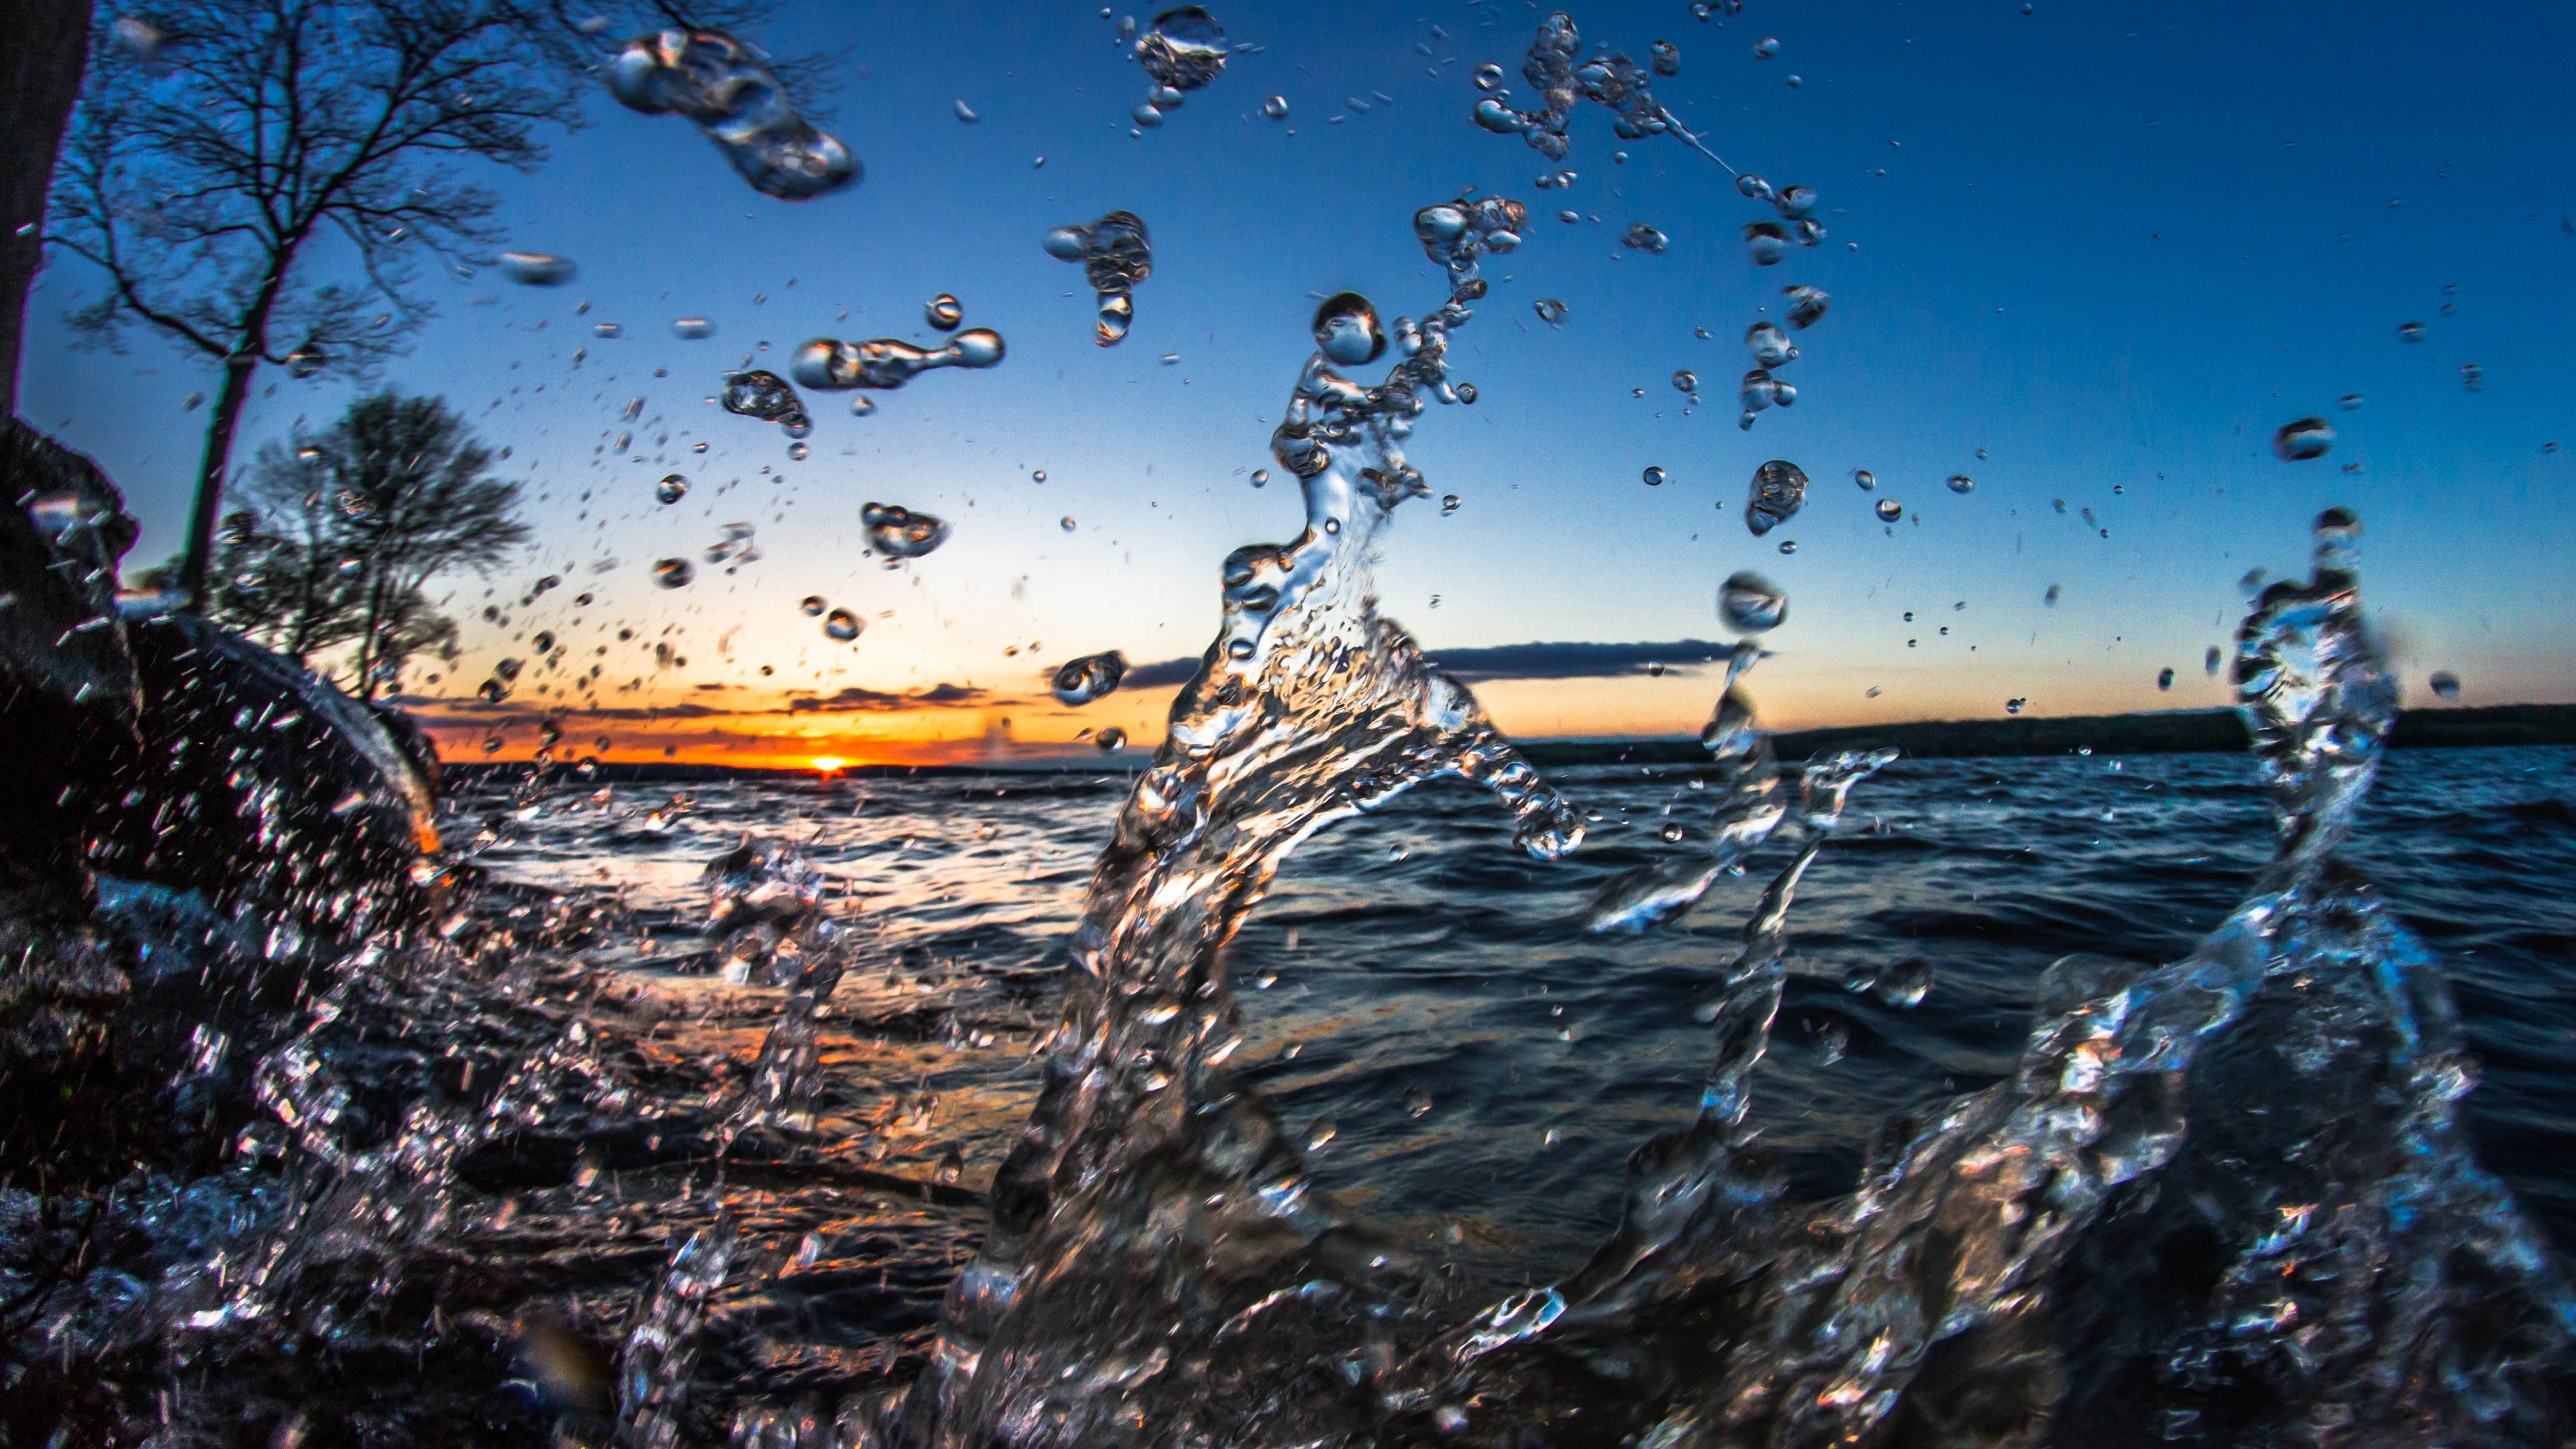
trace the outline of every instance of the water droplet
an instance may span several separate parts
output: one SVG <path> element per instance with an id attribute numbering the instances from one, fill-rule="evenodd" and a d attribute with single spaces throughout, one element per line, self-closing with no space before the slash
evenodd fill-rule
<path id="1" fill-rule="evenodd" d="M 869 416 L 877 409 L 872 400 L 863 395 L 852 397 L 849 411 L 853 416 L 862 417 Z"/>
<path id="2" fill-rule="evenodd" d="M 655 487 L 655 496 L 660 503 L 667 505 L 680 501 L 689 491 L 689 483 L 684 475 L 673 473 L 665 476 Z"/>
<path id="3" fill-rule="evenodd" d="M 2171 668 L 2164 668 L 2159 671 L 2156 682 L 2159 691 L 2170 691 L 2175 679 L 2175 671 Z"/>
<path id="4" fill-rule="evenodd" d="M 855 342 L 816 337 L 797 348 L 790 367 L 800 385 L 819 389 L 842 390 L 861 388 L 888 390 L 901 387 L 921 372 L 946 367 L 978 369 L 994 366 L 1007 354 L 1002 336 L 986 327 L 957 332 L 945 347 L 929 350 L 892 338 Z"/>
<path id="5" fill-rule="evenodd" d="M 1148 101 L 1134 107 L 1131 113 L 1132 119 L 1139 128 L 1150 130 L 1160 128 L 1165 117 L 1163 111 Z"/>
<path id="6" fill-rule="evenodd" d="M 810 449 L 808 444 L 802 441 L 792 441 L 787 449 L 787 455 L 790 460 L 800 462 L 806 460 L 810 454 Z"/>
<path id="7" fill-rule="evenodd" d="M 1764 576 L 1751 571 L 1739 571 L 1729 576 L 1721 586 L 1718 598 L 1718 611 L 1723 622 L 1736 632 L 1747 634 L 1766 632 L 1783 622 L 1788 604 L 1785 593 Z"/>
<path id="8" fill-rule="evenodd" d="M 1778 546 L 1778 551 L 1784 555 L 1794 555 L 1798 550 L 1799 545 L 1793 540 L 1783 540 Z"/>
<path id="9" fill-rule="evenodd" d="M 864 630 L 864 620 L 850 609 L 836 608 L 831 610 L 825 618 L 822 628 L 827 637 L 839 642 L 847 642 L 857 639 Z"/>
<path id="10" fill-rule="evenodd" d="M 2405 343 L 2421 343 L 2426 335 L 2426 328 L 2424 323 L 2411 321 L 2401 324 L 2397 329 L 2398 340 Z"/>
<path id="11" fill-rule="evenodd" d="M 1774 57 L 1780 52 L 1780 41 L 1775 37 L 1764 37 L 1756 42 L 1753 53 L 1757 59 L 1766 60 Z"/>
<path id="12" fill-rule="evenodd" d="M 893 558 L 917 558 L 934 551 L 947 539 L 950 529 L 946 522 L 931 515 L 912 512 L 900 506 L 868 502 L 863 506 L 861 518 L 871 545 L 878 552 Z"/>
<path id="13" fill-rule="evenodd" d="M 975 124 L 980 120 L 977 114 L 963 99 L 958 99 L 953 102 L 954 115 L 961 123 Z"/>
<path id="14" fill-rule="evenodd" d="M 1128 741 L 1124 729 L 1113 725 L 1099 731 L 1094 738 L 1095 747 L 1104 753 L 1110 753 L 1122 750 Z"/>
<path id="15" fill-rule="evenodd" d="M 954 295 L 943 292 L 930 300 L 925 306 L 925 319 L 929 326 L 940 331 L 954 331 L 962 322 L 963 312 L 962 305 Z"/>
<path id="16" fill-rule="evenodd" d="M 1676 390 L 1686 394 L 1696 393 L 1698 386 L 1698 379 L 1695 373 L 1687 369 L 1674 371 L 1671 377 L 1671 384 Z"/>
<path id="17" fill-rule="evenodd" d="M 2022 698 L 2014 698 L 2006 701 L 2005 709 L 2008 714 L 2017 715 L 2021 712 L 2027 702 Z"/>
<path id="18" fill-rule="evenodd" d="M 1343 365 L 1360 365 L 1375 361 L 1386 350 L 1387 338 L 1374 305 L 1361 294 L 1347 291 L 1333 295 L 1320 305 L 1312 322 L 1312 334 L 1326 360 Z"/>
<path id="19" fill-rule="evenodd" d="M 1806 473 L 1787 459 L 1773 459 L 1755 470 L 1751 496 L 1744 505 L 1744 524 L 1757 538 L 1788 522 L 1806 503 Z"/>
<path id="20" fill-rule="evenodd" d="M 1746 198 L 1767 201 L 1773 198 L 1773 191 L 1769 183 L 1762 177 L 1749 173 L 1741 173 L 1736 178 L 1736 189 Z"/>
<path id="21" fill-rule="evenodd" d="M 1684 839 L 1686 833 L 1683 826 L 1676 822 L 1669 822 L 1661 827 L 1660 836 L 1666 843 L 1678 843 Z"/>
<path id="22" fill-rule="evenodd" d="M 1974 484 L 1973 480 L 1968 474 L 1952 474 L 1946 481 L 1947 487 L 1955 494 L 1965 494 L 1973 490 Z"/>
<path id="23" fill-rule="evenodd" d="M 861 167 L 842 142 L 806 122 L 794 109 L 777 77 L 762 64 L 751 47 L 720 31 L 668 28 L 629 39 L 608 67 L 609 88 L 622 105 L 647 114 L 678 113 L 696 122 L 754 189 L 783 200 L 802 201 L 831 192 L 856 181 Z"/>
<path id="24" fill-rule="evenodd" d="M 1444 516 L 1455 513 L 1462 506 L 1462 501 L 1459 495 L 1452 494 L 1444 496 L 1441 502 L 1441 510 Z"/>
<path id="25" fill-rule="evenodd" d="M 528 286 L 551 287 L 563 285 L 574 278 L 579 268 L 572 259 L 549 254 L 526 252 L 504 252 L 497 258 L 500 269 L 510 280 Z"/>
<path id="26" fill-rule="evenodd" d="M 2345 411 L 2352 411 L 2360 409 L 2363 405 L 2364 399 L 2363 395 L 2358 393 L 2344 395 L 2338 400 L 2340 408 Z"/>
<path id="27" fill-rule="evenodd" d="M 778 422 L 792 436 L 800 436 L 799 427 L 810 430 L 810 423 L 793 388 L 776 374 L 763 369 L 727 374 L 720 400 L 721 406 L 728 412 L 761 420 Z"/>
<path id="28" fill-rule="evenodd" d="M 1787 235 L 1783 228 L 1775 222 L 1764 221 L 1746 224 L 1743 228 L 1743 236 L 1748 258 L 1754 265 L 1765 267 L 1777 264 L 1786 255 Z"/>
<path id="29" fill-rule="evenodd" d="M 1042 247 L 1058 259 L 1082 263 L 1097 300 L 1097 340 L 1102 347 L 1114 345 L 1128 334 L 1134 316 L 1131 292 L 1152 274 L 1152 253 L 1147 226 L 1132 212 L 1117 209 L 1086 225 L 1069 225 L 1051 229 L 1042 237 Z"/>
<path id="30" fill-rule="evenodd" d="M 2219 672 L 2223 657 L 2221 649 L 2216 646 L 2210 646 L 2204 655 L 2204 669 L 2206 674 L 2213 677 Z"/>
<path id="31" fill-rule="evenodd" d="M 1624 246 L 1653 254 L 1660 254 L 1666 251 L 1669 241 L 1665 233 L 1654 227 L 1638 221 L 1627 228 L 1621 239 Z"/>
<path id="32" fill-rule="evenodd" d="M 667 589 L 675 589 L 685 586 L 691 582 L 694 576 L 694 567 L 688 560 L 680 558 L 664 558 L 653 564 L 652 575 L 658 585 Z"/>
<path id="33" fill-rule="evenodd" d="M 1304 1140 L 1305 1150 L 1311 1153 L 1319 1152 L 1337 1136 L 1337 1125 L 1331 1118 L 1319 1118 L 1307 1128 Z"/>
<path id="34" fill-rule="evenodd" d="M 1797 284 L 1784 288 L 1784 295 L 1788 300 L 1785 316 L 1792 328 L 1803 330 L 1813 325 L 1825 315 L 1830 306 L 1830 296 L 1820 288 L 1809 285 Z"/>
<path id="35" fill-rule="evenodd" d="M 1273 94 L 1265 99 L 1262 107 L 1264 115 L 1273 120 L 1281 120 L 1286 118 L 1290 111 L 1289 102 L 1281 95 Z"/>
<path id="36" fill-rule="evenodd" d="M 1538 318 L 1551 326 L 1562 326 L 1570 310 L 1565 303 L 1555 298 L 1541 298 L 1533 301 L 1533 309 Z"/>
<path id="37" fill-rule="evenodd" d="M 2476 392 L 2483 390 L 2483 370 L 2480 364 L 2472 362 L 2460 365 L 2460 373 L 2464 387 L 2469 391 Z"/>
<path id="38" fill-rule="evenodd" d="M 1060 519 L 1060 526 L 1063 532 L 1071 533 L 1076 530 L 1077 526 L 1076 520 L 1070 516 L 1066 516 Z"/>
<path id="39" fill-rule="evenodd" d="M 827 609 L 827 602 L 821 595 L 808 595 L 800 601 L 799 608 L 807 617 L 820 617 Z"/>
<path id="40" fill-rule="evenodd" d="M 621 324 L 610 322 L 600 322 L 593 325 L 593 332 L 595 336 L 606 339 L 613 339 L 622 336 L 622 328 Z"/>
<path id="41" fill-rule="evenodd" d="M 1877 481 L 1873 473 L 1867 469 L 1856 469 L 1853 473 L 1853 478 L 1858 487 L 1865 491 L 1870 491 L 1875 489 Z"/>
<path id="42" fill-rule="evenodd" d="M 1473 73 L 1473 82 L 1480 91 L 1490 93 L 1499 90 L 1505 82 L 1505 72 L 1499 64 L 1488 62 L 1479 65 Z"/>
<path id="43" fill-rule="evenodd" d="M 1662 467 L 1649 465 L 1643 470 L 1642 479 L 1647 486 L 1654 487 L 1661 486 L 1666 480 L 1666 472 Z"/>
<path id="44" fill-rule="evenodd" d="M 1757 366 L 1764 368 L 1779 366 L 1793 359 L 1798 355 L 1786 332 L 1777 325 L 1767 321 L 1753 323 L 1748 329 L 1744 341 Z"/>
<path id="45" fill-rule="evenodd" d="M 1068 706 L 1083 705 L 1114 692 L 1119 686 L 1127 667 L 1122 655 L 1115 650 L 1072 660 L 1054 671 L 1050 687 L 1056 698 Z"/>
<path id="46" fill-rule="evenodd" d="M 1883 522 L 1892 523 L 1900 520 L 1903 513 L 1903 507 L 1898 501 L 1891 499 L 1882 499 L 1873 506 L 1876 514 Z"/>
<path id="47" fill-rule="evenodd" d="M 1228 55 L 1224 31 L 1208 11 L 1195 5 L 1168 10 L 1155 18 L 1149 30 L 1136 42 L 1134 52 L 1139 65 L 1160 85 L 1184 92 L 1201 88 L 1220 76 Z"/>
<path id="48" fill-rule="evenodd" d="M 2336 432 L 2322 417 L 2307 417 L 2282 425 L 2275 433 L 2272 445 L 2276 457 L 2285 461 L 2303 461 L 2323 457 L 2336 441 Z"/>
<path id="49" fill-rule="evenodd" d="M 1031 473 L 1032 481 L 1039 484 L 1047 482 L 1047 472 L 1043 469 L 1036 469 Z"/>
<path id="50" fill-rule="evenodd" d="M 2457 699 L 2461 691 L 2461 683 L 2457 676 L 2448 670 L 2434 671 L 2429 678 L 2430 689 L 2439 697 L 2446 700 Z"/>

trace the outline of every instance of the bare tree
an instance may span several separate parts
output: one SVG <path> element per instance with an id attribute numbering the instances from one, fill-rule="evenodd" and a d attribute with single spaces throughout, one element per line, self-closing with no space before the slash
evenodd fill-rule
<path id="1" fill-rule="evenodd" d="M 543 160 L 542 128 L 578 120 L 578 100 L 518 6 L 486 0 L 153 0 L 120 18 L 149 29 L 145 43 L 93 42 L 90 79 L 55 179 L 53 241 L 105 271 L 107 289 L 72 321 L 104 339 L 137 322 L 223 365 L 223 382 L 211 412 L 180 587 L 202 600 L 229 455 L 254 371 L 262 363 L 361 369 L 393 352 L 430 309 L 415 289 L 424 259 L 464 269 L 495 242 L 495 198 L 452 164 L 468 158 L 526 170 Z M 315 282 L 312 250 L 336 242 L 344 280 Z"/>

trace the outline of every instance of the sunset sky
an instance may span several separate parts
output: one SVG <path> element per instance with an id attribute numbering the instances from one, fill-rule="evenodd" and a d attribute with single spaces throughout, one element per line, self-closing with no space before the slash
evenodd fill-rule
<path id="1" fill-rule="evenodd" d="M 1415 316 L 1443 295 L 1409 217 L 1470 185 L 1529 203 L 1532 224 L 1450 354 L 1480 401 L 1426 414 L 1408 448 L 1436 497 L 1400 509 L 1385 544 L 1383 607 L 1467 677 L 1504 728 L 1528 737 L 1682 734 L 1708 715 L 1718 581 L 1754 567 L 1793 600 L 1752 689 L 1771 726 L 1998 715 L 2013 697 L 2041 715 L 2222 704 L 2202 651 L 2230 636 L 2247 570 L 2301 568 L 2312 514 L 2345 502 L 2367 522 L 2364 586 L 2418 704 L 2432 669 L 2456 672 L 2465 704 L 2576 699 L 2576 415 L 2576 9 L 2378 4 L 1751 3 L 1720 27 L 1676 0 L 1575 9 L 1589 49 L 1678 45 L 1683 71 L 1655 93 L 1737 168 L 1817 189 L 1827 240 L 1756 269 L 1739 230 L 1772 214 L 1674 138 L 1617 141 L 1598 106 L 1576 116 L 1569 190 L 1532 185 L 1556 164 L 1471 122 L 1476 65 L 1499 61 L 1517 102 L 1537 9 L 1497 4 L 1223 3 L 1212 8 L 1242 53 L 1158 129 L 1129 134 L 1149 82 L 1096 6 L 790 3 L 756 39 L 778 53 L 831 52 L 840 88 L 826 125 L 864 161 L 861 184 L 801 205 L 753 193 L 688 122 L 598 103 L 535 175 L 493 174 L 511 247 L 577 259 L 569 286 L 517 287 L 495 270 L 430 283 L 440 311 L 379 381 L 451 398 L 528 483 L 537 544 L 493 577 L 449 579 L 466 655 L 404 680 L 451 755 L 521 757 L 595 663 L 600 711 L 562 715 L 579 753 L 755 762 L 1044 758 L 1113 723 L 1145 745 L 1216 622 L 1217 564 L 1237 544 L 1291 537 L 1301 516 L 1291 479 L 1254 487 L 1318 297 L 1350 287 Z M 61 318 L 97 277 L 60 256 L 33 297 L 21 414 L 102 462 L 146 527 L 130 569 L 178 547 L 214 370 L 138 334 L 122 354 L 74 348 Z M 809 337 L 933 339 L 922 305 L 944 291 L 1009 342 L 1000 366 L 928 373 L 893 393 L 808 393 L 811 457 L 792 462 L 779 430 L 712 406 L 726 369 L 775 368 Z M 1039 237 L 1120 207 L 1145 218 L 1156 257 L 1122 346 L 1094 345 L 1090 289 Z M 1785 370 L 1800 400 L 1737 428 L 1743 333 L 1799 282 L 1834 299 Z M 343 407 L 354 384 L 262 374 L 236 458 Z M 859 509 L 873 499 L 949 519 L 946 546 L 910 563 L 865 557 Z M 1762 540 L 1743 526 L 1748 478 L 1766 458 L 1795 460 L 1814 481 L 1804 513 Z M 1144 681 L 1078 711 L 1045 696 L 1043 673 L 1071 656 L 1116 648 Z M 651 563 L 702 554 L 732 521 L 754 525 L 761 558 L 660 590 Z M 566 647 L 495 710 L 473 688 L 542 629 Z M 2316 414 L 2341 434 L 2323 460 L 2275 460 L 2273 430 Z M 866 617 L 856 643 L 834 643 L 797 604 L 815 594 Z M 1637 220 L 1670 234 L 1662 256 L 1619 245 Z M 676 470 L 693 489 L 664 507 L 653 485 Z M 678 316 L 711 318 L 712 339 L 674 337 Z M 1678 368 L 1701 377 L 1700 407 L 1670 383 Z M 1632 649 L 1473 651 L 1565 642 Z"/>

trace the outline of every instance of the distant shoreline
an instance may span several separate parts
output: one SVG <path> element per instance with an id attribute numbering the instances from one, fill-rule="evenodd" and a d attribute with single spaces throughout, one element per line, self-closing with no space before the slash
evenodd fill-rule
<path id="1" fill-rule="evenodd" d="M 1909 758 L 2029 757 L 2090 751 L 2102 755 L 2246 752 L 2251 742 L 2241 718 L 2232 708 L 2114 715 L 1908 722 L 1789 731 L 1772 736 L 1781 759 L 1798 760 L 1825 751 L 1895 747 Z M 2414 710 L 2402 713 L 2390 743 L 2396 749 L 2526 746 L 2576 744 L 2576 704 L 2523 704 Z M 1606 764 L 1700 764 L 1708 758 L 1696 740 L 1684 738 L 1522 740 L 1520 750 L 1539 766 Z M 834 774 L 852 778 L 1049 775 L 1138 769 L 1151 755 L 1141 751 L 1131 756 L 919 765 L 853 765 Z M 604 782 L 691 781 L 767 776 L 814 777 L 812 769 L 731 766 L 708 762 L 598 762 L 594 777 Z M 445 767 L 454 778 L 474 778 L 497 770 L 524 770 L 525 761 L 457 762 Z"/>

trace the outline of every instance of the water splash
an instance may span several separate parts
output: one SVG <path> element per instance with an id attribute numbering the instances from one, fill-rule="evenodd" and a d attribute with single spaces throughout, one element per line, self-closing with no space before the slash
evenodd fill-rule
<path id="1" fill-rule="evenodd" d="M 1093 1443 L 1236 1436 L 1271 1389 L 1199 1368 L 1209 1356 L 1245 1365 L 1310 1316 L 1344 1324 L 1399 1295 L 1402 1270 L 1308 1186 L 1300 1146 L 1255 1097 L 1230 1089 L 1223 1064 L 1239 1043 L 1221 952 L 1286 855 L 1311 833 L 1428 780 L 1452 775 L 1482 783 L 1515 814 L 1521 846 L 1546 857 L 1577 845 L 1582 823 L 1492 727 L 1463 686 L 1427 666 L 1410 638 L 1375 610 L 1372 561 L 1377 535 L 1396 506 L 1428 490 L 1399 447 L 1429 399 L 1463 403 L 1473 394 L 1448 374 L 1445 342 L 1487 290 L 1477 259 L 1515 246 L 1526 211 L 1508 200 L 1463 198 L 1417 212 L 1415 234 L 1449 275 L 1448 300 L 1422 321 L 1399 317 L 1387 332 L 1401 358 L 1374 387 L 1344 378 L 1333 358 L 1363 350 L 1359 308 L 1330 305 L 1272 442 L 1274 458 L 1303 483 L 1308 526 L 1291 543 L 1238 548 L 1223 567 L 1223 622 L 1098 865 L 1079 927 L 1063 1018 L 1049 1040 L 1041 1101 L 996 1182 L 992 1233 L 950 1296 L 933 1362 L 901 1410 L 901 1432 L 924 1444 Z M 1339 1416 L 1331 1402 L 1276 1402 L 1263 1431 L 1283 1436 Z M 1222 1274 L 1150 1266 L 1196 1264 L 1222 1242 Z"/>
<path id="2" fill-rule="evenodd" d="M 945 542 L 951 527 L 945 520 L 896 505 L 882 504 L 871 501 L 863 505 L 861 516 L 871 547 L 891 560 L 917 558 L 932 552 Z"/>
<path id="3" fill-rule="evenodd" d="M 722 32 L 671 29 L 630 39 L 607 68 L 611 93 L 628 108 L 648 114 L 678 113 L 694 120 L 754 189 L 785 200 L 808 200 L 840 189 L 859 179 L 860 164 L 841 141 L 804 121 L 755 47 Z"/>
<path id="4" fill-rule="evenodd" d="M 1058 227 L 1046 233 L 1041 243 L 1049 254 L 1063 260 L 1080 262 L 1095 293 L 1098 308 L 1097 341 L 1103 347 L 1115 345 L 1127 335 L 1133 320 L 1132 291 L 1150 276 L 1152 265 L 1150 239 L 1144 222 L 1132 213 L 1116 209 L 1089 224 Z"/>
<path id="5" fill-rule="evenodd" d="M 1478 72 L 1478 86 L 1488 92 L 1476 101 L 1472 115 L 1479 127 L 1500 135 L 1520 134 L 1528 145 L 1551 160 L 1562 160 L 1572 151 L 1568 128 L 1580 101 L 1591 101 L 1618 113 L 1612 129 L 1622 140 L 1671 133 L 1734 175 L 1733 169 L 1651 95 L 1648 71 L 1623 54 L 1615 53 L 1578 63 L 1582 37 L 1568 13 L 1554 12 L 1546 16 L 1524 58 L 1523 77 L 1539 91 L 1541 104 L 1533 110 L 1520 110 L 1510 104 L 1510 91 L 1499 89 L 1500 69 L 1487 66 Z M 1657 74 L 1678 74 L 1677 52 L 1671 70 L 1660 70 L 1664 52 L 1656 52 Z M 1486 70 L 1491 70 L 1494 84 L 1487 84 Z"/>

